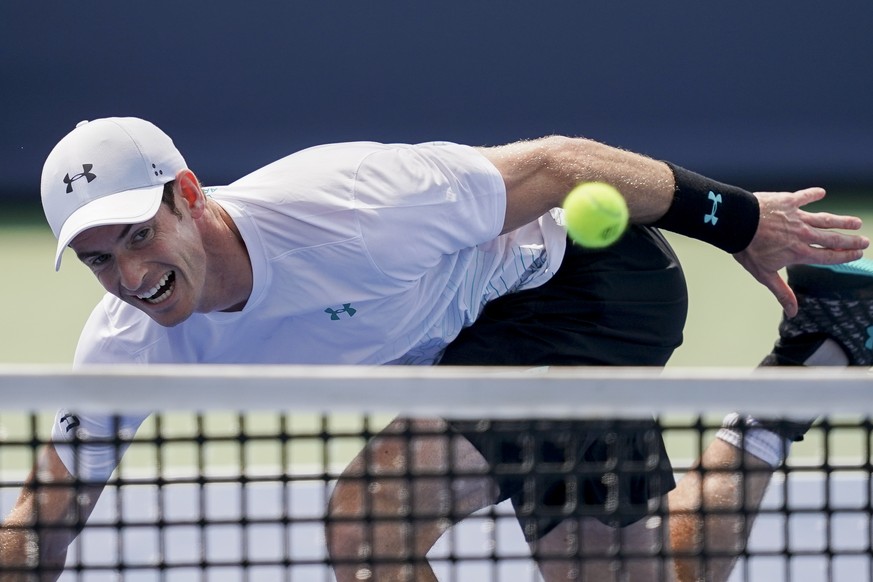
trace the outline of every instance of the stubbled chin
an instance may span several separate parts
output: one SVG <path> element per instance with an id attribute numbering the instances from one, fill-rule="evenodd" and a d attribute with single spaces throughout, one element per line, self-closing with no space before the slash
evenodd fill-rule
<path id="1" fill-rule="evenodd" d="M 184 322 L 190 317 L 190 313 L 181 317 L 174 318 L 167 316 L 162 317 L 162 314 L 157 314 L 147 313 L 151 319 L 160 325 L 164 327 L 174 327 Z"/>
<path id="2" fill-rule="evenodd" d="M 137 299 L 127 302 L 146 315 L 158 324 L 164 327 L 174 327 L 185 321 L 191 316 L 191 312 L 179 311 L 178 306 L 169 304 L 176 298 L 172 297 L 164 303 L 153 305 L 145 301 Z"/>

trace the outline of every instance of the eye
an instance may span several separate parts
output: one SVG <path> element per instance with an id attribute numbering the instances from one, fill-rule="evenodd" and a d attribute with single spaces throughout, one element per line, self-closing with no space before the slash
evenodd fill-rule
<path id="1" fill-rule="evenodd" d="M 87 259 L 86 263 L 93 269 L 98 267 L 108 262 L 111 258 L 109 254 L 100 254 Z"/>
<path id="2" fill-rule="evenodd" d="M 135 243 L 137 242 L 141 242 L 148 239 L 151 235 L 152 231 L 150 227 L 144 227 L 134 232 L 134 233 L 131 237 L 131 241 Z"/>

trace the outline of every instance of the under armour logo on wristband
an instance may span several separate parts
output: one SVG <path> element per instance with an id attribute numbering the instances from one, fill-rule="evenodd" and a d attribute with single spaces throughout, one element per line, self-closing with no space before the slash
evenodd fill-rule
<path id="1" fill-rule="evenodd" d="M 674 173 L 675 189 L 672 202 L 666 213 L 652 225 L 707 242 L 732 254 L 744 250 L 754 238 L 759 224 L 760 210 L 757 198 L 752 194 L 740 188 L 719 183 L 674 165 L 667 163 Z M 705 210 L 708 202 L 711 202 L 711 212 L 704 214 L 704 220 L 701 220 L 701 210 Z M 716 227 L 720 221 L 726 221 L 727 226 Z"/>
<path id="2" fill-rule="evenodd" d="M 67 173 L 63 179 L 63 181 L 67 186 L 66 193 L 73 193 L 73 182 L 84 177 L 88 183 L 89 183 L 96 179 L 96 175 L 91 172 L 93 165 L 91 164 L 82 164 L 83 171 L 82 172 L 71 177 Z"/>
<path id="3" fill-rule="evenodd" d="M 704 223 L 709 224 L 716 225 L 718 218 L 716 215 L 718 205 L 722 202 L 722 198 L 721 194 L 716 194 L 712 191 L 709 191 L 708 198 L 713 201 L 712 209 L 711 213 L 704 215 Z"/>
<path id="4" fill-rule="evenodd" d="M 353 317 L 357 310 L 351 307 L 351 304 L 343 304 L 342 309 L 337 310 L 329 308 L 325 309 L 325 313 L 330 314 L 330 319 L 335 321 L 340 319 L 339 314 L 342 313 L 346 313 L 349 317 Z"/>

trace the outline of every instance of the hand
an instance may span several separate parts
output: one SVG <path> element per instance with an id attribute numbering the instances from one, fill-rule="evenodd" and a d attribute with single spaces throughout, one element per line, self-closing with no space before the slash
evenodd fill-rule
<path id="1" fill-rule="evenodd" d="M 838 264 L 859 259 L 869 244 L 869 239 L 863 236 L 837 232 L 832 229 L 855 230 L 861 229 L 862 221 L 858 217 L 838 215 L 824 212 L 805 212 L 802 207 L 825 197 L 825 190 L 818 188 L 810 188 L 791 193 L 756 192 L 760 207 L 760 220 L 755 236 L 746 249 L 734 255 L 735 259 L 758 281 L 770 290 L 781 304 L 786 315 L 791 318 L 798 312 L 797 297 L 777 271 L 793 264 Z"/>

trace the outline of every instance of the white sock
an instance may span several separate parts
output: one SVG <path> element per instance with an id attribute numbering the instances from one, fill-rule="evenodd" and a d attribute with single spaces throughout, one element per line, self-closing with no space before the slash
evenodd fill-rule
<path id="1" fill-rule="evenodd" d="M 804 366 L 837 366 L 844 367 L 849 365 L 849 360 L 847 355 L 843 348 L 834 339 L 828 338 L 804 361 Z"/>
<path id="2" fill-rule="evenodd" d="M 717 432 L 716 437 L 766 462 L 774 468 L 779 467 L 787 456 L 791 446 L 792 441 L 760 426 L 760 422 L 750 416 L 743 417 L 736 413 L 732 413 L 725 417 L 722 428 Z"/>
<path id="3" fill-rule="evenodd" d="M 766 462 L 775 468 L 781 465 L 789 452 L 792 441 L 781 436 L 767 429 L 761 427 L 761 423 L 750 416 L 741 417 L 738 413 L 733 413 L 724 418 L 722 429 L 717 432 L 716 437 L 745 451 Z M 850 363 L 848 357 L 840 345 L 832 339 L 828 338 L 802 363 L 806 366 L 846 366 Z"/>

